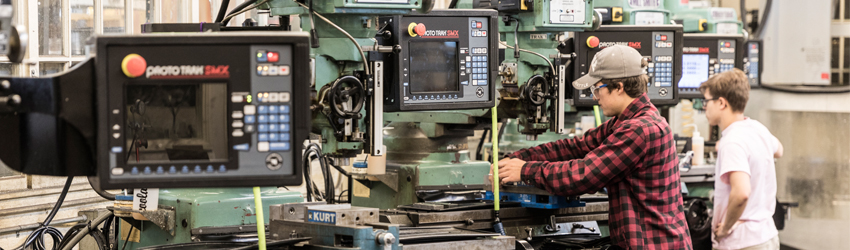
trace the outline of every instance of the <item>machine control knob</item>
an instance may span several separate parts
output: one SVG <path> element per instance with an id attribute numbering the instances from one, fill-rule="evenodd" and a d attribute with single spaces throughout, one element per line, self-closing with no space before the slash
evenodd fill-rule
<path id="1" fill-rule="evenodd" d="M 659 91 L 659 95 L 663 97 L 667 96 L 668 92 L 669 91 L 665 88 L 661 88 Z"/>
<path id="2" fill-rule="evenodd" d="M 596 48 L 598 45 L 599 47 L 599 42 L 600 42 L 598 37 L 594 36 L 589 36 L 586 42 L 586 43 L 589 48 Z"/>
<path id="3" fill-rule="evenodd" d="M 266 158 L 266 165 L 268 169 L 272 170 L 276 170 L 281 168 L 282 166 L 282 156 L 277 153 L 271 153 L 273 154 L 269 154 Z"/>
<path id="4" fill-rule="evenodd" d="M 138 77 L 144 74 L 147 66 L 144 58 L 137 54 L 128 54 L 122 61 L 121 68 L 123 72 L 127 77 L 134 78 Z"/>

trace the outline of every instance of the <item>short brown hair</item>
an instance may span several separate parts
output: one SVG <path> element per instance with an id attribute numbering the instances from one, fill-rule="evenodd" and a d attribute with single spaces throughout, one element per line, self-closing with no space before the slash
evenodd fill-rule
<path id="1" fill-rule="evenodd" d="M 604 84 L 607 84 L 607 88 L 611 91 L 615 90 L 621 87 L 615 83 L 621 82 L 624 90 L 629 97 L 636 98 L 638 97 L 647 91 L 647 84 L 650 80 L 646 74 L 642 74 L 640 75 L 622 78 L 610 79 L 603 79 L 600 81 Z"/>
<path id="2" fill-rule="evenodd" d="M 716 75 L 710 78 L 699 86 L 700 93 L 705 93 L 707 89 L 714 98 L 725 98 L 734 112 L 743 112 L 748 101 L 750 87 L 747 76 L 741 69 L 733 68 L 732 70 L 726 71 Z"/>

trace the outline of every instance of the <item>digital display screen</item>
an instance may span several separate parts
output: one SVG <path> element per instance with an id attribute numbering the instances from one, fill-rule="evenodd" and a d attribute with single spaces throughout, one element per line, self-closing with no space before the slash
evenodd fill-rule
<path id="1" fill-rule="evenodd" d="M 124 125 L 126 161 L 129 164 L 157 164 L 181 162 L 222 162 L 228 160 L 227 87 L 226 83 L 206 83 L 202 84 L 161 84 L 127 85 L 124 107 L 126 116 Z"/>
<path id="2" fill-rule="evenodd" d="M 682 62 L 682 77 L 678 84 L 678 88 L 699 88 L 700 84 L 708 80 L 709 70 L 709 55 L 705 54 L 684 54 Z"/>
<path id="3" fill-rule="evenodd" d="M 426 93 L 449 92 L 459 91 L 459 84 L 458 42 L 454 41 L 417 41 L 415 42 L 410 42 L 409 51 L 410 59 L 410 79 L 409 84 L 411 93 Z"/>

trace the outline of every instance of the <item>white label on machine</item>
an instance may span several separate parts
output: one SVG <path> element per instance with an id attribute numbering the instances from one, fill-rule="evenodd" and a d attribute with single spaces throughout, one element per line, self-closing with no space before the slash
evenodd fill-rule
<path id="1" fill-rule="evenodd" d="M 585 23 L 586 10 L 586 4 L 585 0 L 550 0 L 550 23 L 557 24 L 581 24 Z"/>
<path id="2" fill-rule="evenodd" d="M 629 5 L 632 7 L 638 8 L 643 7 L 651 7 L 655 8 L 660 6 L 660 0 L 629 0 Z"/>
<path id="3" fill-rule="evenodd" d="M 735 13 L 734 9 L 726 8 L 715 8 L 711 10 L 711 17 L 717 21 L 737 20 L 738 17 L 735 14 Z"/>
<path id="4" fill-rule="evenodd" d="M 635 14 L 635 25 L 664 25 L 665 16 L 664 13 L 660 12 L 637 11 Z"/>
<path id="5" fill-rule="evenodd" d="M 157 210 L 159 193 L 159 188 L 143 188 L 141 189 L 135 189 L 133 199 L 133 211 L 153 211 Z"/>
<path id="6" fill-rule="evenodd" d="M 409 0 L 358 0 L 355 2 L 360 3 L 381 3 L 400 4 L 407 4 L 411 1 Z"/>
<path id="7" fill-rule="evenodd" d="M 737 35 L 738 33 L 738 24 L 736 23 L 719 23 L 717 24 L 716 25 L 716 32 L 717 34 L 728 35 Z"/>

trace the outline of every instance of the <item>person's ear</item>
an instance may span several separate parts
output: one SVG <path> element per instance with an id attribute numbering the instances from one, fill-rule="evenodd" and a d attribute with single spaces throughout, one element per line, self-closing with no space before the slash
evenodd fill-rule
<path id="1" fill-rule="evenodd" d="M 622 82 L 618 82 L 614 84 L 618 85 L 616 90 L 618 95 L 620 95 L 625 94 L 624 85 Z"/>
<path id="2" fill-rule="evenodd" d="M 721 110 L 726 108 L 730 106 L 728 104 L 728 100 L 723 97 L 719 97 L 717 101 L 719 106 L 720 105 L 721 105 L 720 108 Z"/>

